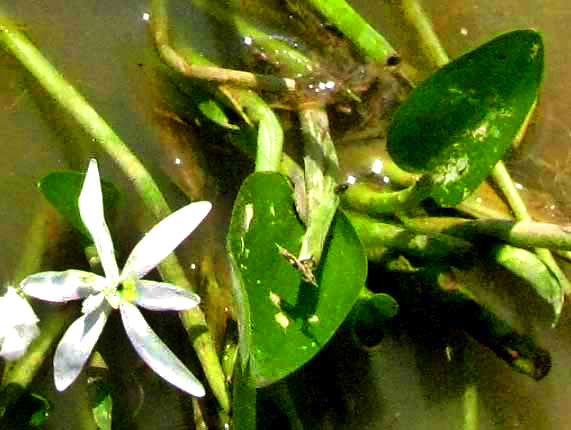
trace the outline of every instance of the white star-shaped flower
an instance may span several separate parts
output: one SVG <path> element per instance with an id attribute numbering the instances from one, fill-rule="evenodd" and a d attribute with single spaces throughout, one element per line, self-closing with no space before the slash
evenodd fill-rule
<path id="1" fill-rule="evenodd" d="M 112 240 L 104 218 L 100 180 L 96 160 L 91 160 L 79 199 L 80 215 L 94 242 L 106 277 L 89 272 L 74 270 L 59 272 L 44 272 L 31 275 L 22 281 L 21 286 L 25 293 L 39 299 L 54 302 L 64 302 L 83 298 L 82 315 L 69 327 L 57 347 L 54 359 L 54 376 L 56 388 L 61 391 L 67 388 L 77 377 L 91 354 L 112 309 L 119 309 L 127 335 L 141 358 L 158 374 L 167 381 L 190 394 L 199 397 L 205 394 L 204 388 L 200 382 L 161 340 L 148 325 L 136 305 L 152 310 L 187 310 L 197 305 L 201 301 L 197 295 L 171 284 L 141 279 L 173 251 L 200 223 L 211 210 L 210 202 L 198 202 L 192 203 L 174 212 L 151 229 L 134 248 L 120 273 L 116 262 Z"/>
<path id="2" fill-rule="evenodd" d="M 23 355 L 34 338 L 39 334 L 39 330 L 37 326 L 38 319 L 28 302 L 22 297 L 18 293 L 14 287 L 8 287 L 4 295 L 0 297 L 0 356 L 7 360 L 15 360 L 19 358 Z"/>

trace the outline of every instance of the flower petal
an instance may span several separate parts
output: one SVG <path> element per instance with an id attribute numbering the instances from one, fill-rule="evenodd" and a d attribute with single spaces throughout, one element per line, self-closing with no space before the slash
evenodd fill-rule
<path id="1" fill-rule="evenodd" d="M 108 280 L 115 285 L 119 277 L 119 272 L 115 257 L 112 239 L 104 217 L 103 200 L 99 175 L 96 160 L 91 159 L 81 192 L 78 200 L 81 218 L 84 224 L 90 233 L 96 247 L 103 269 Z"/>
<path id="2" fill-rule="evenodd" d="M 121 281 L 129 279 L 140 279 L 157 265 L 173 251 L 200 223 L 206 216 L 212 207 L 210 202 L 203 201 L 192 203 L 176 211 L 153 227 L 141 240 L 135 247 L 128 258 L 121 276 Z"/>
<path id="3" fill-rule="evenodd" d="M 39 335 L 39 329 L 35 323 L 30 325 L 21 325 L 14 327 L 12 327 L 7 331 L 2 343 L 2 347 L 0 350 L 0 356 L 9 362 L 20 358 L 23 356 L 31 342 Z"/>
<path id="4" fill-rule="evenodd" d="M 190 292 L 171 284 L 147 280 L 138 280 L 136 283 L 136 294 L 135 303 L 138 305 L 150 310 L 173 310 L 180 311 L 192 308 L 200 303 L 200 297 L 196 294 Z"/>
<path id="5" fill-rule="evenodd" d="M 36 273 L 25 278 L 20 285 L 24 292 L 28 295 L 42 300 L 54 302 L 65 302 L 87 297 L 100 291 L 107 283 L 106 279 L 90 272 L 75 270 L 68 270 L 61 272 L 56 272 L 52 271 Z"/>
<path id="6" fill-rule="evenodd" d="M 57 390 L 62 391 L 66 389 L 77 377 L 88 359 L 104 327 L 111 308 L 105 299 L 103 293 L 98 293 L 101 297 L 101 304 L 91 312 L 84 315 L 76 320 L 67 330 L 57 347 L 54 358 L 54 379 Z"/>
<path id="7" fill-rule="evenodd" d="M 19 295 L 17 291 L 14 287 L 9 286 L 4 296 L 0 297 L 0 334 L 5 327 L 35 325 L 39 320 L 32 308 L 25 298 Z"/>
<path id="8" fill-rule="evenodd" d="M 149 326 L 136 306 L 124 301 L 120 306 L 122 318 L 127 334 L 133 345 L 138 353 L 148 366 L 152 368 L 157 374 L 173 385 L 188 393 L 197 397 L 201 397 L 205 395 L 205 391 L 203 386 L 199 381 L 161 340 Z"/>

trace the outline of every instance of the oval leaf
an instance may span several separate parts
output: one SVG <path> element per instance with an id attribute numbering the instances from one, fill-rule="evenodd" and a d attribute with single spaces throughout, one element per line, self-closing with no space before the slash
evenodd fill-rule
<path id="1" fill-rule="evenodd" d="M 258 386 L 269 384 L 286 376 L 300 367 L 315 355 L 328 341 L 346 317 L 356 301 L 365 282 L 367 265 L 362 247 L 351 225 L 345 216 L 339 212 L 335 217 L 320 265 L 316 271 L 318 288 L 302 281 L 302 275 L 284 257 L 285 252 L 298 256 L 304 229 L 294 209 L 293 191 L 285 177 L 276 173 L 255 173 L 247 178 L 240 190 L 233 211 L 228 241 L 229 249 L 241 276 L 242 299 L 247 299 L 250 310 L 248 314 L 251 330 L 248 334 L 252 368 Z"/>
<path id="2" fill-rule="evenodd" d="M 399 167 L 412 172 L 430 173 L 435 183 L 432 196 L 440 205 L 451 206 L 459 204 L 485 179 L 525 125 L 529 115 L 535 104 L 543 75 L 543 44 L 540 34 L 531 30 L 518 30 L 500 36 L 448 64 L 414 90 L 394 115 L 388 134 L 388 151 Z"/>

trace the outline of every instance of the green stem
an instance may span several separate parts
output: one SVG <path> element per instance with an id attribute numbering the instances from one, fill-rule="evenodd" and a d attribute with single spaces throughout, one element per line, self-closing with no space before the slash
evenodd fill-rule
<path id="1" fill-rule="evenodd" d="M 479 407 L 478 372 L 473 359 L 473 354 L 469 354 L 471 349 L 465 337 L 455 342 L 456 350 L 453 356 L 456 357 L 456 365 L 462 373 L 463 377 L 463 392 L 462 397 L 463 417 L 462 430 L 479 430 Z M 449 356 L 450 362 L 453 358 Z"/>
<path id="2" fill-rule="evenodd" d="M 417 206 L 420 202 L 428 197 L 432 188 L 432 179 L 427 175 L 420 178 L 418 182 L 407 188 L 402 190 L 391 192 L 382 192 L 375 190 L 366 184 L 357 183 L 349 186 L 347 190 L 343 192 L 342 197 L 343 206 L 361 212 L 365 213 L 372 217 L 377 217 L 396 212 L 401 211 Z"/>
<path id="3" fill-rule="evenodd" d="M 529 221 L 514 221 L 498 219 L 485 219 L 475 220 L 452 217 L 421 217 L 402 219 L 406 227 L 414 231 L 426 233 L 443 233 L 466 239 L 473 239 L 479 235 L 494 237 L 515 246 L 525 248 L 534 248 L 538 247 L 552 249 L 571 250 L 571 229 L 556 224 L 540 223 Z"/>
<path id="4" fill-rule="evenodd" d="M 307 195 L 305 187 L 305 176 L 304 171 L 299 164 L 285 153 L 282 153 L 282 158 L 279 171 L 290 179 L 294 187 L 294 194 L 296 210 L 300 218 L 306 226 L 308 222 L 307 201 Z"/>
<path id="5" fill-rule="evenodd" d="M 553 274 L 550 267 L 536 254 L 525 249 L 513 247 L 506 244 L 498 244 L 491 249 L 491 256 L 496 262 L 528 282 L 539 297 L 552 306 L 554 312 L 553 327 L 558 323 L 563 304 L 563 300 L 561 284 Z"/>
<path id="6" fill-rule="evenodd" d="M 328 20 L 336 26 L 341 32 L 347 36 L 364 55 L 374 61 L 378 61 L 384 63 L 391 57 L 396 55 L 394 48 L 344 0 L 308 0 L 308 2 Z"/>
<path id="7" fill-rule="evenodd" d="M 319 264 L 328 231 L 339 204 L 339 197 L 335 191 L 337 184 L 339 166 L 334 144 L 330 135 L 328 118 L 325 109 L 320 108 L 302 110 L 299 115 L 304 142 L 305 189 L 307 198 L 307 229 L 302 241 L 299 257 L 300 261 L 311 260 L 315 268 Z"/>
<path id="8" fill-rule="evenodd" d="M 515 217 L 518 221 L 530 221 L 531 217 L 512 180 L 506 168 L 504 163 L 501 161 L 497 163 L 492 172 L 492 177 L 505 196 Z"/>
<path id="9" fill-rule="evenodd" d="M 406 255 L 432 259 L 463 258 L 475 252 L 473 245 L 463 239 L 438 232 L 421 233 L 410 230 L 406 227 L 387 222 L 380 222 L 365 215 L 352 212 L 345 211 L 370 257 L 377 261 L 385 253 L 380 250 L 385 249 L 395 250 Z"/>
<path id="10" fill-rule="evenodd" d="M 495 181 L 506 197 L 513 211 L 515 216 L 518 221 L 531 221 L 531 217 L 508 172 L 503 162 L 501 161 L 496 164 L 492 172 L 492 175 Z M 571 294 L 571 283 L 568 279 L 555 260 L 550 250 L 545 248 L 536 248 L 535 251 L 538 256 L 549 269 L 558 281 L 561 287 L 561 303 L 564 300 L 563 295 Z"/>
<path id="11" fill-rule="evenodd" d="M 239 106 L 258 126 L 256 158 L 256 171 L 279 171 L 283 146 L 283 130 L 276 115 L 266 103 L 255 93 L 248 90 L 236 88 L 226 88 L 225 90 L 235 105 Z M 204 58 L 199 55 L 192 49 L 185 49 L 183 53 L 176 51 L 170 44 L 168 32 L 167 0 L 153 0 L 152 5 L 152 22 L 155 44 L 162 58 L 170 67 L 183 73 L 188 68 L 196 69 L 207 68 L 225 70 L 213 65 Z M 192 75 L 196 78 L 209 80 L 204 76 Z M 250 74 L 259 82 L 258 77 Z M 229 81 L 218 81 L 224 83 Z"/>
<path id="12" fill-rule="evenodd" d="M 62 77 L 55 68 L 27 38 L 12 25 L 8 24 L 6 18 L 2 18 L 0 26 L 0 41 L 10 53 L 16 57 L 60 105 L 73 116 L 76 120 L 113 159 L 130 179 L 138 193 L 156 221 L 163 219 L 170 214 L 170 209 L 155 182 L 138 159 L 111 128 L 88 103 L 78 91 Z M 223 373 L 202 312 L 199 308 L 195 306 L 192 310 L 181 313 L 183 321 L 188 332 L 193 334 L 191 339 L 212 388 L 224 409 L 229 410 L 229 402 L 225 386 Z M 171 254 L 159 265 L 159 271 L 164 279 L 189 290 L 190 285 L 175 255 Z"/>
<path id="13" fill-rule="evenodd" d="M 235 92 L 236 99 L 245 109 L 246 113 L 254 122 L 258 124 L 257 145 L 255 167 L 255 172 L 272 171 L 278 171 L 281 163 L 284 137 L 282 128 L 278 118 L 271 108 L 255 93 L 251 91 L 242 90 Z"/>
<path id="14" fill-rule="evenodd" d="M 48 235 L 46 231 L 46 227 L 53 217 L 53 213 L 46 200 L 42 199 L 35 209 L 34 217 L 22 243 L 22 251 L 16 268 L 12 276 L 18 283 L 31 273 L 37 272 L 42 260 L 42 257 L 46 250 L 49 243 Z"/>
<path id="15" fill-rule="evenodd" d="M 169 42 L 167 4 L 166 0 L 154 0 L 151 2 L 152 12 L 152 29 L 156 47 L 162 60 L 174 70 L 190 78 L 204 80 L 220 84 L 224 84 L 229 83 L 246 87 L 261 89 L 274 92 L 291 91 L 295 91 L 297 87 L 295 80 L 286 78 L 282 78 L 270 75 L 261 75 L 243 71 L 226 69 L 210 64 L 202 64 L 199 62 L 189 62 L 174 49 L 172 47 Z"/>
<path id="16" fill-rule="evenodd" d="M 463 396 L 463 405 L 464 413 L 463 430 L 478 430 L 479 426 L 479 422 L 478 413 L 479 409 L 478 402 L 478 385 L 474 382 L 471 381 L 465 385 Z M 464 365 L 472 367 L 472 364 L 466 363 Z"/>
<path id="17" fill-rule="evenodd" d="M 25 387 L 30 383 L 45 360 L 52 346 L 59 338 L 75 314 L 73 306 L 67 306 L 52 313 L 40 323 L 40 334 L 30 345 L 24 356 L 18 360 L 7 364 L 3 375 L 2 384 L 15 383 Z M 64 241 L 61 236 L 64 228 L 54 217 L 55 213 L 43 197 L 37 206 L 33 220 L 23 241 L 23 248 L 12 278 L 18 283 L 25 277 L 32 273 L 39 271 L 44 259 L 48 246 L 60 246 Z"/>
<path id="18" fill-rule="evenodd" d="M 400 2 L 403 12 L 405 20 L 415 29 L 419 37 L 420 45 L 425 57 L 430 61 L 431 65 L 435 68 L 440 68 L 449 62 L 449 58 L 438 37 L 434 31 L 431 20 L 427 16 L 417 0 L 401 0 Z"/>
<path id="19" fill-rule="evenodd" d="M 312 60 L 297 50 L 292 48 L 289 44 L 261 30 L 242 17 L 238 11 L 220 7 L 212 2 L 207 0 L 193 0 L 192 3 L 213 15 L 220 20 L 235 26 L 237 31 L 241 36 L 250 38 L 252 46 L 262 48 L 264 52 L 268 53 L 272 60 L 279 64 L 287 65 L 287 71 L 297 78 L 315 73 L 319 66 Z M 239 7 L 238 3 L 235 7 Z"/>

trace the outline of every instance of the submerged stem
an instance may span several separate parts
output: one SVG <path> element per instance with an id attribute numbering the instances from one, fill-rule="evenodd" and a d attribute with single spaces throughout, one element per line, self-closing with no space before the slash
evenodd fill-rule
<path id="1" fill-rule="evenodd" d="M 431 231 L 423 232 L 400 225 L 386 221 L 381 222 L 365 215 L 344 210 L 367 252 L 370 260 L 378 260 L 386 254 L 388 250 L 397 251 L 405 255 L 420 257 L 424 259 L 435 259 L 442 260 L 452 258 L 462 259 L 475 254 L 475 247 L 461 237 L 456 237 L 437 231 Z"/>
<path id="2" fill-rule="evenodd" d="M 571 250 L 571 229 L 555 224 L 541 223 L 530 221 L 518 221 L 498 219 L 480 219 L 474 220 L 455 217 L 426 217 L 406 218 L 400 217 L 404 225 L 414 231 L 428 233 L 443 233 L 462 238 L 471 239 L 478 235 L 489 236 L 502 240 L 514 246 L 525 248 L 534 248 L 538 247 L 554 249 Z"/>
<path id="3" fill-rule="evenodd" d="M 156 47 L 163 61 L 173 69 L 185 76 L 195 79 L 199 79 L 220 84 L 230 83 L 235 85 L 275 92 L 288 91 L 295 91 L 297 86 L 295 80 L 287 78 L 283 78 L 270 75 L 262 75 L 249 72 L 228 69 L 208 64 L 197 64 L 189 62 L 169 44 L 168 27 L 168 23 L 167 2 L 163 0 L 154 0 L 152 3 L 152 29 Z"/>
<path id="4" fill-rule="evenodd" d="M 391 57 L 396 55 L 394 48 L 390 45 L 388 41 L 369 24 L 344 0 L 308 0 L 308 2 L 328 20 L 332 23 L 344 34 L 348 37 L 363 54 L 374 61 L 378 61 L 384 63 Z"/>
<path id="5" fill-rule="evenodd" d="M 430 175 L 425 175 L 408 188 L 402 190 L 389 192 L 383 192 L 375 190 L 370 186 L 366 184 L 357 183 L 349 186 L 347 190 L 343 192 L 342 199 L 344 207 L 365 213 L 372 217 L 376 217 L 392 213 L 409 209 L 416 206 L 430 195 L 433 183 Z"/>
<path id="6" fill-rule="evenodd" d="M 492 175 L 495 181 L 506 197 L 513 211 L 515 216 L 518 221 L 531 221 L 531 217 L 508 172 L 503 162 L 499 161 L 492 171 Z M 535 252 L 542 262 L 548 267 L 552 274 L 557 280 L 561 288 L 560 304 L 556 306 L 560 310 L 564 299 L 564 295 L 571 293 L 571 284 L 555 260 L 550 250 L 545 248 L 536 248 Z M 556 311 L 556 322 L 558 319 L 559 313 Z"/>
<path id="7" fill-rule="evenodd" d="M 405 18 L 418 33 L 420 45 L 425 57 L 430 61 L 431 65 L 435 68 L 440 68 L 449 62 L 449 58 L 438 37 L 434 31 L 431 21 L 422 8 L 418 0 L 400 0 L 400 4 Z"/>

